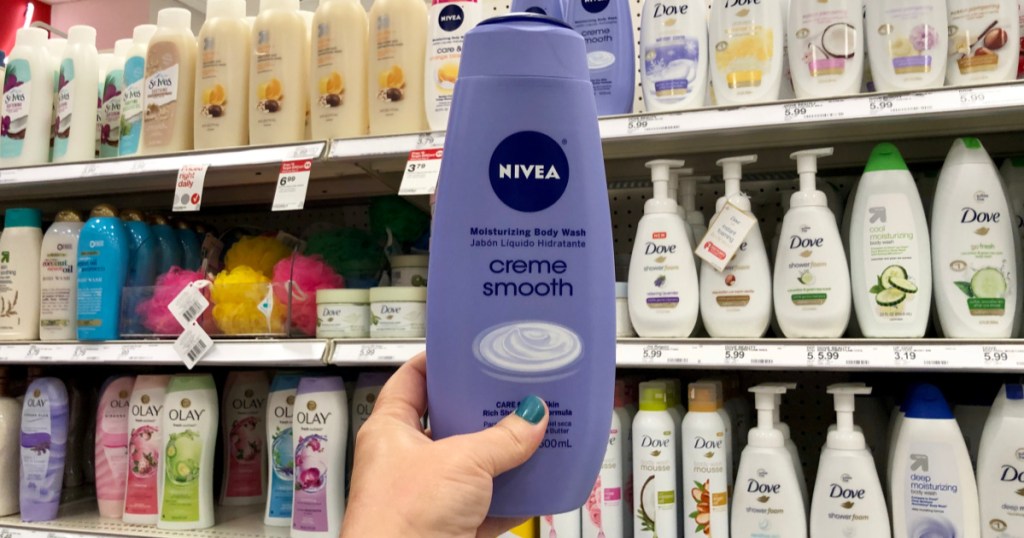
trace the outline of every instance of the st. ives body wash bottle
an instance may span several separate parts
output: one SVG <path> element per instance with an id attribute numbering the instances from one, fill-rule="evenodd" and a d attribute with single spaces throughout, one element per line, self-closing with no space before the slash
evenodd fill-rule
<path id="1" fill-rule="evenodd" d="M 547 434 L 538 453 L 521 467 L 497 477 L 490 509 L 491 515 L 512 516 L 565 512 L 585 504 L 600 468 L 611 418 L 614 377 L 614 269 L 607 191 L 594 101 L 583 39 L 562 22 L 528 13 L 487 19 L 467 35 L 447 137 L 434 223 L 428 302 L 428 386 L 432 432 L 437 439 L 490 428 L 531 393 L 545 399 L 553 417 L 571 418 L 571 424 Z"/>

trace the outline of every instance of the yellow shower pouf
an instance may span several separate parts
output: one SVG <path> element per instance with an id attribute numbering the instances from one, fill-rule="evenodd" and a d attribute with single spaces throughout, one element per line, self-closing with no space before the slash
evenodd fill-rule
<path id="1" fill-rule="evenodd" d="M 272 277 L 275 264 L 282 259 L 292 255 L 292 249 L 274 237 L 264 236 L 244 236 L 230 248 L 225 255 L 224 262 L 225 269 L 229 271 L 243 266 L 257 270 L 267 277 Z"/>
<path id="2" fill-rule="evenodd" d="M 273 294 L 269 293 L 271 280 L 260 272 L 250 267 L 244 265 L 220 272 L 214 280 L 211 293 L 211 301 L 213 305 L 212 315 L 220 331 L 227 335 L 236 335 L 278 333 L 284 330 L 287 314 L 287 306 L 275 302 L 272 309 L 270 324 L 259 306 L 266 299 L 273 301 Z"/>

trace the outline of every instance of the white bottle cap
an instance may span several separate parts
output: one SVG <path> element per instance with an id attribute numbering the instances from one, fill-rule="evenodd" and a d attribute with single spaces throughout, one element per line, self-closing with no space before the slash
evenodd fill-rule
<path id="1" fill-rule="evenodd" d="M 750 430 L 748 444 L 752 446 L 767 447 L 782 447 L 786 443 L 782 432 L 775 427 L 775 415 L 777 411 L 776 400 L 787 391 L 786 387 L 776 383 L 767 383 L 752 387 L 748 390 L 755 395 L 755 407 L 757 411 L 757 425 Z"/>
<path id="2" fill-rule="evenodd" d="M 873 390 L 862 383 L 844 383 L 830 385 L 826 391 L 834 396 L 834 405 L 837 417 L 836 428 L 828 432 L 827 441 L 827 446 L 831 448 L 850 450 L 862 450 L 866 448 L 866 443 L 863 433 L 855 428 L 854 423 L 855 399 L 856 395 L 870 395 Z"/>
<path id="3" fill-rule="evenodd" d="M 208 21 L 217 18 L 235 19 L 234 20 L 244 19 L 246 15 L 246 5 L 245 0 L 207 0 L 206 19 Z"/>
<path id="4" fill-rule="evenodd" d="M 129 50 L 133 44 L 133 39 L 129 38 L 115 40 L 114 52 L 114 56 L 122 58 L 122 59 L 127 56 Z"/>
<path id="5" fill-rule="evenodd" d="M 723 168 L 723 179 L 726 185 L 725 196 L 729 196 L 740 192 L 739 184 L 742 177 L 742 168 L 744 164 L 750 164 L 755 163 L 759 160 L 757 155 L 746 155 L 726 158 L 718 160 L 716 164 Z"/>
<path id="6" fill-rule="evenodd" d="M 157 26 L 152 24 L 143 24 L 135 27 L 133 31 L 133 44 L 138 45 L 147 45 L 157 29 Z"/>
<path id="7" fill-rule="evenodd" d="M 676 202 L 668 197 L 668 184 L 670 180 L 670 169 L 681 167 L 685 165 L 685 161 L 677 160 L 654 160 L 646 163 L 647 168 L 651 169 L 651 179 L 653 183 L 653 197 L 646 202 L 644 208 L 645 214 L 669 213 L 677 213 L 677 206 Z"/>
<path id="8" fill-rule="evenodd" d="M 799 176 L 799 191 L 791 197 L 791 207 L 820 206 L 827 206 L 827 196 L 816 188 L 816 177 L 818 169 L 817 162 L 820 157 L 831 156 L 834 151 L 832 147 L 793 152 L 790 158 L 797 161 L 797 169 Z"/>
<path id="9" fill-rule="evenodd" d="M 262 13 L 268 10 L 280 9 L 291 11 L 298 11 L 300 8 L 300 4 L 299 0 L 260 0 L 260 7 L 259 12 Z"/>
<path id="10" fill-rule="evenodd" d="M 59 61 L 63 55 L 63 51 L 67 44 L 67 38 L 52 37 L 47 41 L 46 46 L 47 51 L 50 57 Z"/>
<path id="11" fill-rule="evenodd" d="M 76 25 L 69 28 L 68 33 L 68 44 L 73 45 L 89 45 L 95 47 L 96 35 L 96 31 L 93 27 L 85 25 Z"/>
<path id="12" fill-rule="evenodd" d="M 167 8 L 159 10 L 157 18 L 157 26 L 161 28 L 176 29 L 180 30 L 185 29 L 191 31 L 191 12 L 183 8 Z"/>
<path id="13" fill-rule="evenodd" d="M 46 30 L 40 28 L 30 27 L 18 29 L 16 33 L 15 46 L 40 47 L 45 47 L 46 45 L 48 35 Z"/>
<path id="14" fill-rule="evenodd" d="M 110 69 L 110 67 L 114 62 L 114 53 L 100 53 L 97 57 L 97 63 L 101 83 Z"/>

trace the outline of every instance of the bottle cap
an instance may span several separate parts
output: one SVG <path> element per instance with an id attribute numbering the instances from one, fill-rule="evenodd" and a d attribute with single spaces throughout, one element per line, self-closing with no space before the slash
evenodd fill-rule
<path id="1" fill-rule="evenodd" d="M 906 419 L 933 419 L 938 420 L 955 418 L 940 390 L 936 386 L 929 384 L 921 384 L 914 388 L 909 395 L 906 404 Z"/>
<path id="2" fill-rule="evenodd" d="M 642 411 L 665 411 L 669 408 L 666 383 L 659 381 L 648 382 L 640 383 L 640 400 L 639 404 Z"/>
<path id="3" fill-rule="evenodd" d="M 15 46 L 22 46 L 38 48 L 39 47 L 45 47 L 48 35 L 46 31 L 40 28 L 30 27 L 17 29 L 15 40 Z"/>
<path id="4" fill-rule="evenodd" d="M 68 31 L 68 44 L 73 45 L 87 45 L 95 47 L 96 35 L 96 29 L 92 27 L 84 25 L 76 25 L 70 27 Z"/>
<path id="5" fill-rule="evenodd" d="M 20 227 L 28 227 L 41 228 L 41 213 L 38 209 L 30 208 L 13 208 L 7 210 L 5 214 L 4 224 L 5 228 Z"/>
<path id="6" fill-rule="evenodd" d="M 966 164 L 975 164 L 994 165 L 990 157 L 979 139 L 972 137 L 965 137 L 955 140 L 948 154 L 945 162 L 947 167 L 950 163 Z"/>
<path id="7" fill-rule="evenodd" d="M 143 212 L 139 210 L 135 209 L 128 209 L 121 211 L 120 216 L 123 221 L 138 222 L 146 222 L 146 218 Z"/>
<path id="8" fill-rule="evenodd" d="M 134 27 L 132 40 L 134 45 L 147 45 L 156 31 L 158 26 L 151 24 L 143 24 Z"/>
<path id="9" fill-rule="evenodd" d="M 113 205 L 107 204 L 101 204 L 94 207 L 90 213 L 90 218 L 101 217 L 116 217 L 118 213 L 117 209 Z"/>
<path id="10" fill-rule="evenodd" d="M 54 222 L 83 222 L 83 219 L 80 213 L 74 210 L 69 209 L 65 209 L 60 211 L 55 215 Z"/>
<path id="11" fill-rule="evenodd" d="M 590 81 L 585 42 L 581 35 L 559 20 L 545 16 L 526 13 L 516 13 L 510 15 L 494 17 L 479 23 L 477 27 L 467 33 L 459 73 L 460 78 L 480 76 L 520 77 L 541 77 Z"/>
<path id="12" fill-rule="evenodd" d="M 723 168 L 723 178 L 727 185 L 726 195 L 730 194 L 728 189 L 730 180 L 736 180 L 736 192 L 738 192 L 738 183 L 742 176 L 742 168 L 744 164 L 750 164 L 758 162 L 758 157 L 755 153 L 754 155 L 748 155 L 725 158 L 718 160 L 716 164 Z"/>
<path id="13" fill-rule="evenodd" d="M 217 18 L 222 18 L 238 20 L 244 20 L 246 13 L 246 5 L 245 0 L 207 0 L 206 20 L 208 21 Z"/>
<path id="14" fill-rule="evenodd" d="M 149 220 L 150 224 L 155 225 L 169 225 L 168 219 L 162 215 L 156 214 L 152 214 L 154 215 L 150 215 Z"/>
<path id="15" fill-rule="evenodd" d="M 64 38 L 52 37 L 46 42 L 46 49 L 50 57 L 59 61 L 63 55 L 64 49 L 67 43 L 67 39 Z"/>
<path id="16" fill-rule="evenodd" d="M 126 38 L 115 41 L 114 50 L 114 56 L 120 58 L 120 61 L 123 62 L 129 51 L 134 41 L 130 38 Z"/>
<path id="17" fill-rule="evenodd" d="M 690 412 L 716 412 L 720 408 L 721 394 L 719 386 L 710 382 L 697 382 L 689 384 L 689 391 L 688 395 Z"/>
<path id="18" fill-rule="evenodd" d="M 190 224 L 183 220 L 174 220 L 174 227 L 180 230 L 193 230 Z"/>
<path id="19" fill-rule="evenodd" d="M 669 184 L 671 177 L 671 169 L 685 166 L 685 161 L 661 159 L 647 162 L 645 166 L 651 170 L 651 180 L 653 184 L 653 197 L 645 202 L 644 209 L 645 214 L 677 213 L 678 206 L 675 200 L 669 197 Z"/>
<path id="20" fill-rule="evenodd" d="M 906 171 L 908 168 L 897 147 L 891 143 L 886 142 L 876 145 L 871 154 L 865 168 L 865 173 L 878 171 L 895 170 Z"/>
<path id="21" fill-rule="evenodd" d="M 185 29 L 191 31 L 191 12 L 183 8 L 164 8 L 159 11 L 157 17 L 157 27 L 180 30 Z"/>
<path id="22" fill-rule="evenodd" d="M 672 378 L 667 378 L 665 379 L 660 379 L 666 386 L 667 402 L 669 407 L 675 407 L 680 405 L 682 396 L 682 384 L 680 380 Z"/>
<path id="23" fill-rule="evenodd" d="M 1008 400 L 1024 400 L 1024 385 L 1018 384 L 1006 384 L 1005 387 L 1006 396 Z"/>
<path id="24" fill-rule="evenodd" d="M 820 157 L 833 155 L 833 148 L 820 148 L 795 152 L 791 154 L 791 158 L 797 161 L 797 169 L 799 176 L 799 191 L 791 197 L 791 207 L 819 206 L 827 206 L 827 198 L 824 193 L 816 189 L 816 178 L 818 169 L 817 162 Z"/>

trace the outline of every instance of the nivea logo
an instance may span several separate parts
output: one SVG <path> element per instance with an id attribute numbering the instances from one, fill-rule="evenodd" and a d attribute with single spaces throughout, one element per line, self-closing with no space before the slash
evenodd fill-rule
<path id="1" fill-rule="evenodd" d="M 447 32 L 451 32 L 457 29 L 462 25 L 464 17 L 464 11 L 458 6 L 453 4 L 445 7 L 440 11 L 438 18 L 438 24 L 443 31 Z"/>
<path id="2" fill-rule="evenodd" d="M 669 446 L 670 440 L 668 439 L 654 439 L 648 435 L 644 435 L 641 441 L 641 448 L 665 448 Z"/>
<path id="3" fill-rule="evenodd" d="M 569 166 L 567 158 L 561 146 L 568 143 L 564 138 L 560 144 L 545 134 L 534 131 L 522 131 L 510 135 L 497 145 L 490 160 L 489 169 L 490 183 L 495 194 L 507 206 L 517 211 L 529 213 L 542 211 L 554 205 L 564 194 L 569 178 Z"/>
<path id="4" fill-rule="evenodd" d="M 789 249 L 823 247 L 824 238 L 805 238 L 798 235 L 792 235 Z"/>
<path id="5" fill-rule="evenodd" d="M 1024 483 L 1024 473 L 1017 469 L 1011 465 L 1003 465 L 1002 472 L 1000 478 L 1001 482 L 1019 482 Z"/>
<path id="6" fill-rule="evenodd" d="M 694 443 L 694 449 L 703 450 L 707 449 L 716 450 L 722 448 L 722 440 L 708 440 L 698 435 Z"/>
<path id="7" fill-rule="evenodd" d="M 831 483 L 829 491 L 829 497 L 836 499 L 864 499 L 866 492 L 864 489 L 852 489 L 843 487 L 839 484 Z"/>
<path id="8" fill-rule="evenodd" d="M 763 483 L 754 479 L 748 479 L 748 493 L 773 494 L 778 494 L 782 488 L 779 484 Z"/>
<path id="9" fill-rule="evenodd" d="M 725 8 L 743 7 L 759 5 L 761 4 L 761 0 L 725 0 Z"/>
<path id="10" fill-rule="evenodd" d="M 678 16 L 687 15 L 689 6 L 687 4 L 677 5 L 658 3 L 655 6 L 653 18 L 658 18 L 664 16 Z"/>
<path id="11" fill-rule="evenodd" d="M 990 212 L 978 211 L 970 207 L 964 207 L 962 210 L 961 223 L 967 224 L 970 223 L 998 223 L 1001 217 L 1000 212 Z"/>
<path id="12" fill-rule="evenodd" d="M 592 13 L 599 13 L 605 10 L 609 4 L 611 0 L 579 0 L 582 2 L 582 6 L 587 12 Z"/>

